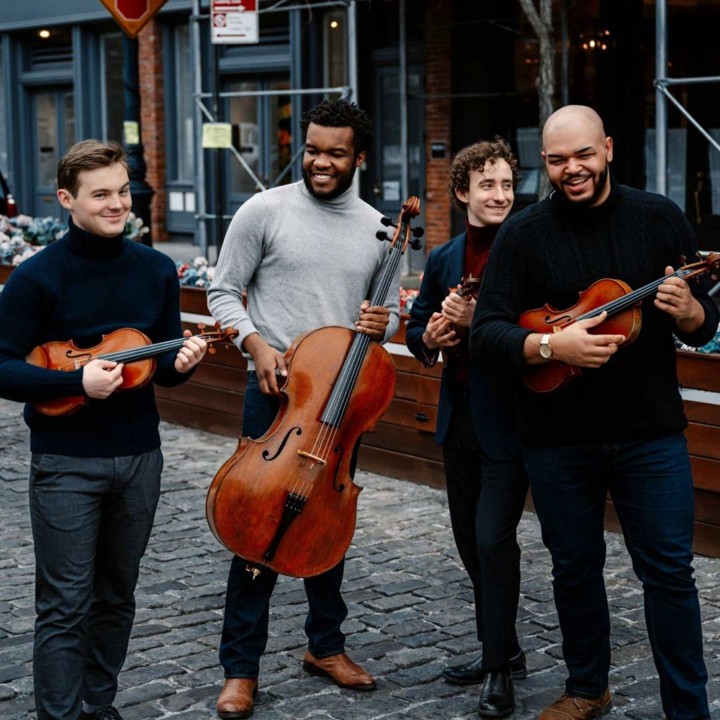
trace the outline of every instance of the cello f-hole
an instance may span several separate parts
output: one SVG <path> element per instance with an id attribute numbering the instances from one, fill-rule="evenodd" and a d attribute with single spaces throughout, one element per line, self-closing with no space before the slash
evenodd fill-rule
<path id="1" fill-rule="evenodd" d="M 294 433 L 299 437 L 302 433 L 302 429 L 297 426 L 290 429 L 286 434 L 276 452 L 271 457 L 268 450 L 263 451 L 261 455 L 265 461 L 269 462 L 274 460 L 281 454 L 285 447 L 291 434 Z"/>
<path id="2" fill-rule="evenodd" d="M 338 483 L 338 476 L 342 463 L 342 446 L 336 446 L 332 451 L 340 456 L 336 464 L 336 469 L 335 473 L 333 477 L 333 489 L 338 493 L 342 493 L 346 487 L 344 483 Z"/>

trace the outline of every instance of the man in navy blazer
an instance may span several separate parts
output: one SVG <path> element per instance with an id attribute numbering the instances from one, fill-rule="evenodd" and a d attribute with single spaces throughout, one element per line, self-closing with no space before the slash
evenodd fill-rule
<path id="1" fill-rule="evenodd" d="M 524 505 L 528 487 L 515 434 L 513 381 L 470 360 L 468 349 L 468 333 L 475 305 L 475 298 L 495 234 L 512 208 L 517 180 L 517 161 L 507 142 L 499 138 L 470 145 L 456 154 L 451 167 L 450 188 L 456 206 L 467 214 L 466 231 L 433 250 L 428 257 L 419 294 L 412 307 L 406 334 L 407 347 L 425 366 L 435 365 L 441 352 L 444 362 L 435 441 L 442 446 L 450 516 L 457 549 L 473 585 L 478 639 L 482 642 L 482 654 L 472 661 L 443 670 L 445 681 L 462 685 L 483 683 L 479 705 L 480 717 L 503 717 L 514 712 L 513 679 L 527 676 L 525 657 L 517 641 L 515 627 L 520 585 L 520 552 L 515 533 Z"/>

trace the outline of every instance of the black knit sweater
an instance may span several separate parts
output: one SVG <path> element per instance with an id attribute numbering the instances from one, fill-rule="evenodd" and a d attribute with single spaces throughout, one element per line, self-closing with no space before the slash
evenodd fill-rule
<path id="1" fill-rule="evenodd" d="M 158 417 L 152 382 L 143 388 L 116 392 L 105 400 L 88 399 L 88 404 L 69 416 L 50 417 L 40 413 L 29 403 L 61 397 L 85 395 L 82 385 L 82 369 L 69 372 L 37 368 L 24 361 L 32 348 L 45 342 L 73 340 L 79 347 L 91 347 L 101 342 L 101 336 L 119 328 L 130 327 L 144 332 L 154 343 L 180 337 L 182 333 L 179 312 L 179 288 L 176 269 L 172 260 L 161 253 L 121 236 L 109 239 L 92 235 L 74 226 L 71 220 L 69 233 L 16 268 L 0 296 L 0 396 L 12 400 L 26 402 L 25 419 L 31 430 L 31 451 L 85 457 L 102 457 L 136 455 L 159 447 Z M 158 357 L 154 382 L 168 387 L 183 382 L 189 375 L 177 373 L 173 368 L 176 350 Z"/>
<path id="2" fill-rule="evenodd" d="M 695 261 L 696 244 L 691 228 L 678 206 L 662 196 L 620 186 L 613 180 L 610 198 L 598 208 L 574 207 L 559 193 L 518 213 L 503 225 L 493 246 L 471 331 L 471 352 L 478 360 L 523 368 L 523 345 L 529 332 L 515 323 L 522 312 L 549 304 L 560 310 L 578 303 L 578 294 L 600 278 L 622 279 L 634 290 L 662 277 L 666 266 Z M 673 331 L 688 345 L 699 346 L 711 340 L 718 326 L 718 309 L 706 293 L 706 284 L 691 281 L 692 292 L 705 309 L 705 323 L 691 335 L 680 333 L 671 317 L 653 307 L 654 293 L 642 302 L 642 330 L 635 342 L 623 348 L 601 369 L 586 369 L 564 388 L 547 394 L 523 390 L 518 428 L 522 443 L 536 446 L 569 445 L 631 440 L 681 431 L 687 425 L 678 388 Z"/>

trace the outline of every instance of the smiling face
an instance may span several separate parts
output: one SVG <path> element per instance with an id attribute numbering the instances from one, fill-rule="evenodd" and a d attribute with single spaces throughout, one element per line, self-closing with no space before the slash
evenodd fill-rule
<path id="1" fill-rule="evenodd" d="M 365 159 L 366 152 L 355 153 L 352 127 L 326 127 L 310 122 L 307 131 L 303 162 L 303 179 L 308 190 L 317 198 L 327 200 L 337 197 L 351 186 L 355 171 Z"/>
<path id="2" fill-rule="evenodd" d="M 589 108 L 571 106 L 558 111 L 548 120 L 543 133 L 543 150 L 542 155 L 551 184 L 565 196 L 569 202 L 593 207 L 602 204 L 610 193 L 609 164 L 614 156 L 612 139 L 606 136 L 599 116 Z"/>
<path id="3" fill-rule="evenodd" d="M 507 217 L 512 207 L 514 201 L 513 176 L 510 166 L 507 161 L 501 158 L 486 161 L 482 171 L 470 169 L 468 177 L 468 190 L 455 189 L 455 192 L 459 200 L 466 204 L 467 217 L 470 224 L 479 227 L 501 224 Z"/>
<path id="4" fill-rule="evenodd" d="M 130 211 L 132 203 L 130 193 L 128 172 L 122 163 L 115 163 L 109 166 L 83 171 L 78 174 L 78 187 L 75 197 L 66 189 L 58 189 L 57 194 L 61 205 L 70 212 L 74 223 L 81 229 L 101 237 L 115 237 L 123 233 Z"/>

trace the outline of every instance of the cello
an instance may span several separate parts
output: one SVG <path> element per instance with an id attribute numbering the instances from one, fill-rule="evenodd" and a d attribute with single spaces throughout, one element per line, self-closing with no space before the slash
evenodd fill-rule
<path id="1" fill-rule="evenodd" d="M 543 334 L 557 333 L 575 322 L 599 316 L 604 310 L 609 316 L 601 323 L 588 331 L 592 334 L 620 334 L 626 337 L 620 348 L 625 347 L 634 341 L 640 333 L 642 322 L 640 304 L 642 300 L 655 292 L 669 277 L 677 277 L 686 280 L 711 272 L 716 275 L 720 270 L 720 253 L 711 253 L 700 261 L 682 266 L 669 275 L 662 277 L 634 290 L 621 280 L 609 278 L 598 280 L 580 294 L 580 298 L 576 304 L 565 310 L 559 310 L 549 305 L 522 313 L 517 321 L 520 326 Z M 536 392 L 549 392 L 562 388 L 582 372 L 580 368 L 554 359 L 547 363 L 525 367 L 522 374 L 523 381 L 528 388 Z"/>
<path id="2" fill-rule="evenodd" d="M 213 534 L 229 550 L 246 560 L 254 579 L 265 567 L 286 576 L 305 577 L 318 575 L 336 566 L 344 557 L 355 530 L 358 494 L 362 488 L 354 483 L 349 473 L 353 452 L 362 434 L 372 429 L 390 405 L 395 392 L 395 366 L 387 350 L 364 334 L 344 327 L 328 326 L 304 334 L 295 339 L 285 354 L 288 371 L 281 393 L 279 411 L 271 427 L 260 439 L 241 438 L 234 454 L 222 465 L 211 483 L 206 500 L 206 516 Z M 420 199 L 411 196 L 404 204 L 397 219 L 387 261 L 371 305 L 383 305 L 411 235 L 419 236 L 420 228 L 411 229 L 411 220 L 420 213 Z M 378 240 L 390 239 L 384 231 L 377 232 Z M 384 217 L 384 225 L 394 224 Z"/>

